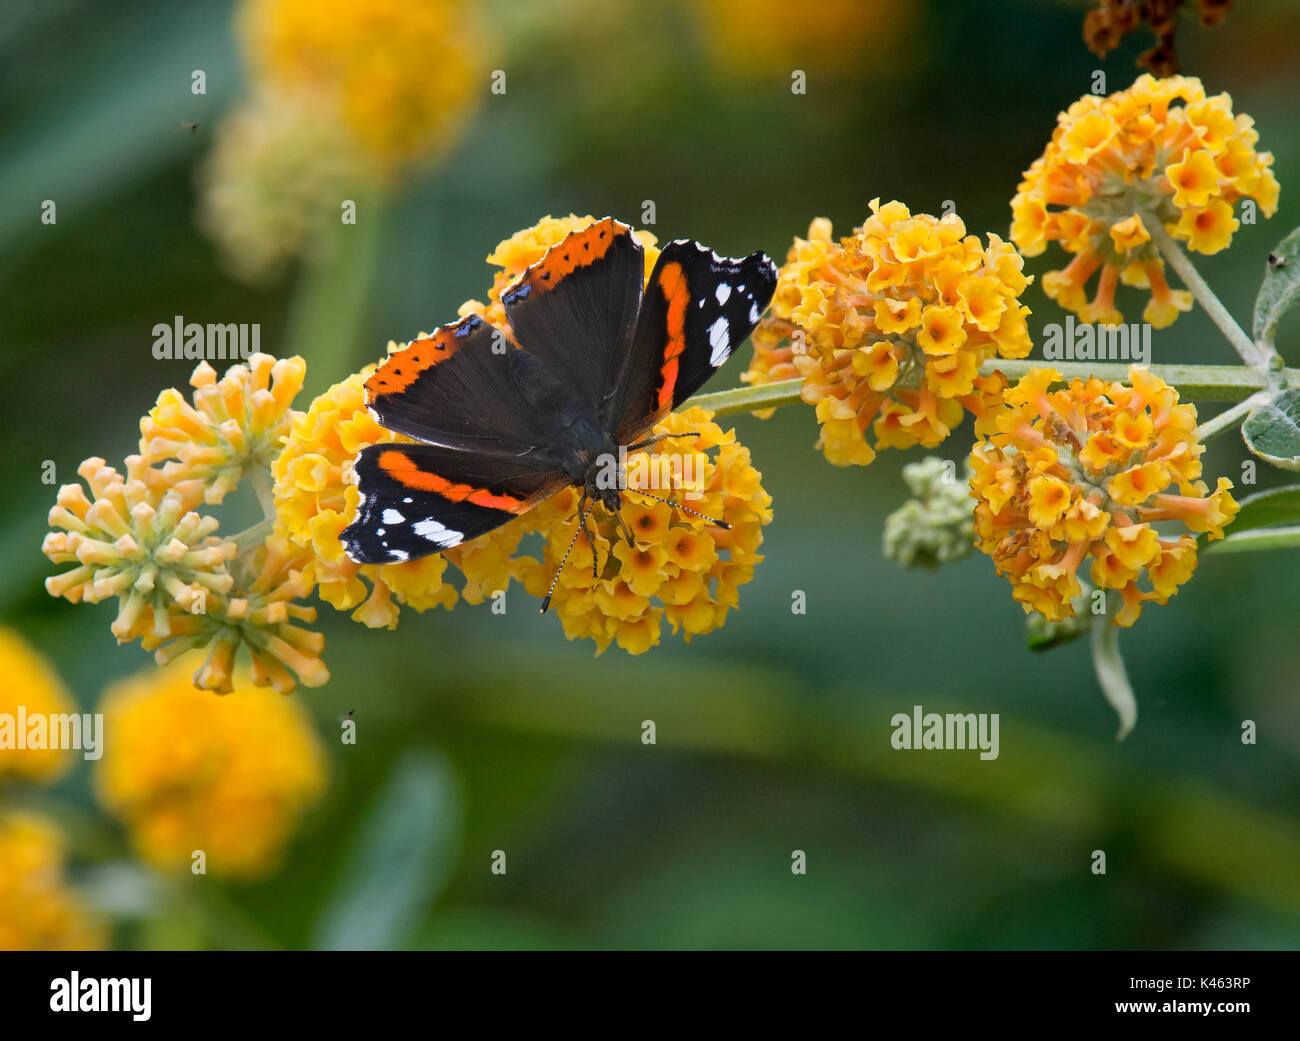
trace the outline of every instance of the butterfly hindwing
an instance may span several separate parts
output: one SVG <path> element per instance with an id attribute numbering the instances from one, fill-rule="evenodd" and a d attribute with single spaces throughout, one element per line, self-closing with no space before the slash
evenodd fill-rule
<path id="1" fill-rule="evenodd" d="M 533 469 L 525 461 L 481 456 L 441 446 L 385 442 L 362 449 L 353 463 L 361 496 L 355 520 L 340 535 L 349 557 L 360 563 L 387 563 L 404 561 L 447 549 L 497 528 L 570 482 L 561 471 Z"/>
<path id="2" fill-rule="evenodd" d="M 641 300 L 644 271 L 644 252 L 627 225 L 609 217 L 567 235 L 500 295 L 518 345 L 539 359 L 574 392 L 575 397 L 594 412 L 617 384 L 620 367 L 629 350 Z"/>
<path id="3" fill-rule="evenodd" d="M 622 445 L 630 442 L 697 391 L 751 333 L 770 301 L 776 285 L 777 271 L 771 260 L 759 251 L 741 259 L 723 258 L 691 239 L 670 242 L 659 256 L 644 295 L 625 372 L 602 417 Z"/>

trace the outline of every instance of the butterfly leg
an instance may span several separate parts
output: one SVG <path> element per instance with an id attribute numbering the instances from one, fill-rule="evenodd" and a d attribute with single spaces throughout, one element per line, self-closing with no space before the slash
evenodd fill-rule
<path id="1" fill-rule="evenodd" d="M 598 579 L 597 552 L 595 541 L 587 523 L 587 515 L 589 511 L 586 509 L 587 499 L 587 494 L 585 488 L 579 505 L 580 527 L 591 549 L 593 580 Z"/>
<path id="2" fill-rule="evenodd" d="M 631 547 L 635 547 L 635 543 L 634 538 L 621 512 L 621 501 L 620 507 L 615 514 L 627 543 Z"/>
<path id="3" fill-rule="evenodd" d="M 684 431 L 686 432 L 656 435 L 625 447 L 628 452 L 651 446 L 665 440 L 679 437 L 696 436 L 700 436 L 699 431 Z"/>

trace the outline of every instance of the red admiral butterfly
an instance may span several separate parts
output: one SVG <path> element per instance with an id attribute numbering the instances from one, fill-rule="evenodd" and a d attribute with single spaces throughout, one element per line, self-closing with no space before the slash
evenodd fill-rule
<path id="1" fill-rule="evenodd" d="M 770 258 L 758 251 L 741 260 L 722 258 L 692 240 L 675 240 L 663 248 L 643 292 L 644 255 L 629 226 L 607 217 L 566 236 L 500 295 L 514 339 L 474 315 L 440 328 L 391 355 L 366 381 L 369 408 L 381 425 L 420 443 L 375 445 L 362 449 L 353 463 L 361 495 L 356 519 L 340 535 L 349 557 L 360 563 L 393 563 L 435 553 L 489 532 L 571 483 L 584 490 L 579 512 L 584 532 L 587 513 L 597 501 L 621 519 L 619 489 L 599 486 L 597 476 L 609 455 L 655 443 L 641 438 L 665 415 L 692 395 L 750 334 L 771 299 L 778 275 Z"/>

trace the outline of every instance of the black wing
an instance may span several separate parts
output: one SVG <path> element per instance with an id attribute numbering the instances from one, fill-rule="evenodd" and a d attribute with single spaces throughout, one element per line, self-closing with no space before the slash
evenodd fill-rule
<path id="1" fill-rule="evenodd" d="M 455 546 L 495 529 L 568 484 L 570 479 L 561 471 L 535 469 L 523 458 L 487 456 L 436 445 L 388 443 L 363 448 L 354 462 L 361 498 L 356 517 L 340 536 L 349 557 L 360 563 L 392 563 L 418 558 Z"/>
<path id="2" fill-rule="evenodd" d="M 758 251 L 742 259 L 723 258 L 693 240 L 677 240 L 668 244 L 659 256 L 646 289 L 631 347 L 616 385 L 616 395 L 606 402 L 600 418 L 621 445 L 630 443 L 697 391 L 751 333 L 771 300 L 777 281 L 776 267 L 766 255 Z"/>
<path id="3" fill-rule="evenodd" d="M 644 277 L 644 252 L 627 225 L 608 217 L 568 235 L 502 293 L 502 301 L 518 345 L 544 362 L 548 370 L 558 376 L 594 417 L 614 388 L 623 362 L 629 350 L 640 304 Z"/>

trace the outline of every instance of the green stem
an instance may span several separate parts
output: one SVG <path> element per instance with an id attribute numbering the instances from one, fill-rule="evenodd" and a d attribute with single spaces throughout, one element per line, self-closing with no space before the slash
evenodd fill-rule
<path id="1" fill-rule="evenodd" d="M 1110 620 L 1110 610 L 1118 606 L 1111 601 L 1108 605 L 1108 615 L 1094 618 L 1091 633 L 1091 648 L 1094 667 L 1099 684 L 1107 701 L 1115 710 L 1119 718 L 1118 740 L 1123 740 L 1133 729 L 1137 716 L 1137 702 L 1128 678 L 1119 646 L 1119 630 Z"/>
<path id="2" fill-rule="evenodd" d="M 1184 250 L 1157 222 L 1151 230 L 1152 238 L 1160 252 L 1225 336 L 1246 364 L 1263 370 L 1267 369 L 1271 352 L 1255 342 L 1247 335 L 1197 271 Z"/>
<path id="3" fill-rule="evenodd" d="M 263 513 L 265 521 L 273 522 L 276 516 L 276 509 L 273 488 L 269 471 L 266 467 L 259 465 L 254 465 L 247 468 L 246 475 L 254 490 Z"/>
<path id="4" fill-rule="evenodd" d="M 333 226 L 322 231 L 302 265 L 286 338 L 286 355 L 300 354 L 308 363 L 307 390 L 315 394 L 360 367 L 361 359 L 374 360 L 383 355 L 383 344 L 362 344 L 360 337 L 383 246 L 383 232 L 388 222 L 389 202 L 385 194 L 379 190 L 357 195 L 357 224 Z"/>
<path id="5" fill-rule="evenodd" d="M 1177 389 L 1183 398 L 1207 401 L 1240 402 L 1272 386 L 1269 374 L 1249 366 L 1225 365 L 1158 365 L 1149 367 L 1149 371 Z M 747 386 L 695 396 L 689 403 L 714 411 L 719 417 L 790 405 L 801 401 L 802 380 L 796 378 L 757 386 Z M 1052 367 L 1061 373 L 1064 380 L 1095 376 L 1108 381 L 1127 382 L 1129 365 L 1121 363 L 1056 362 L 994 359 L 985 363 L 980 370 L 983 376 L 999 370 L 1013 383 L 1034 368 Z M 1300 386 L 1300 369 L 1285 369 L 1276 374 L 1285 386 Z"/>
<path id="6" fill-rule="evenodd" d="M 1300 525 L 1287 527 L 1262 528 L 1234 534 L 1230 533 L 1224 538 L 1208 544 L 1205 549 L 1205 553 L 1227 553 L 1246 552 L 1279 549 L 1293 549 L 1300 546 Z"/>
<path id="7" fill-rule="evenodd" d="M 1193 436 L 1203 442 L 1232 427 L 1239 426 L 1245 416 L 1270 398 L 1270 391 L 1260 391 L 1201 424 L 1193 432 Z"/>

